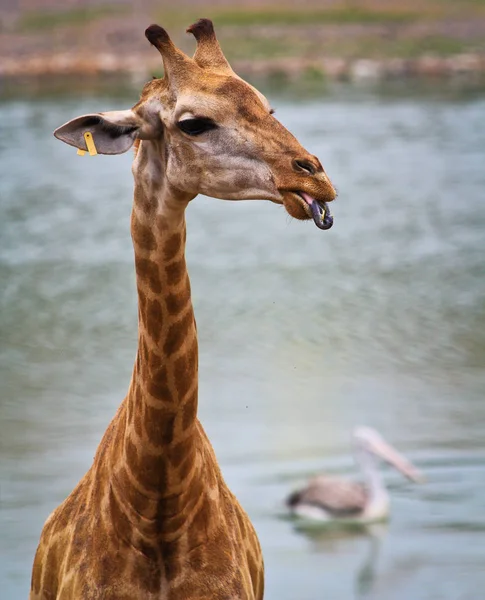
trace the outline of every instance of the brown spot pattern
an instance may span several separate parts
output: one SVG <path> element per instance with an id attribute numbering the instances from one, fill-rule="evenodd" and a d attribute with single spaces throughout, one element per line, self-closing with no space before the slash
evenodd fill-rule
<path id="1" fill-rule="evenodd" d="M 156 239 L 150 228 L 140 223 L 140 222 L 135 216 L 132 221 L 132 236 L 133 240 L 138 247 L 143 250 L 148 251 L 154 251 L 157 247 Z"/>
<path id="2" fill-rule="evenodd" d="M 179 533 L 183 527 L 187 520 L 187 515 L 184 509 L 186 506 L 181 506 L 179 511 L 173 515 L 166 517 L 163 521 L 162 529 L 164 537 L 169 537 L 173 538 L 175 534 Z"/>
<path id="3" fill-rule="evenodd" d="M 147 519 L 151 517 L 150 512 L 151 503 L 150 499 L 129 483 L 129 479 L 126 470 L 127 465 L 125 465 L 117 475 L 116 482 L 117 486 L 123 491 L 123 496 L 128 506 L 131 506 L 135 512 L 147 515 Z"/>
<path id="4" fill-rule="evenodd" d="M 192 452 L 184 457 L 183 461 L 178 469 L 178 473 L 179 479 L 183 481 L 188 480 L 188 477 L 192 469 L 194 462 L 194 458 L 195 452 Z"/>
<path id="5" fill-rule="evenodd" d="M 125 440 L 125 448 L 126 460 L 127 464 L 131 466 L 131 470 L 132 474 L 136 477 L 138 462 L 138 451 L 136 446 L 129 435 Z"/>
<path id="6" fill-rule="evenodd" d="M 182 430 L 187 431 L 189 427 L 193 425 L 197 417 L 197 410 L 198 400 L 197 395 L 198 397 L 197 391 L 194 391 L 190 398 L 186 401 L 183 407 Z"/>
<path id="7" fill-rule="evenodd" d="M 135 266 L 137 275 L 143 282 L 146 281 L 154 294 L 160 294 L 162 290 L 159 267 L 153 260 L 137 257 L 135 254 Z"/>
<path id="8" fill-rule="evenodd" d="M 148 374 L 151 378 L 156 375 L 160 379 L 167 377 L 166 372 L 166 368 L 164 364 L 166 358 L 157 351 L 153 351 L 147 348 L 147 362 L 146 366 L 148 367 Z"/>
<path id="9" fill-rule="evenodd" d="M 178 233 L 170 235 L 170 236 L 165 243 L 163 248 L 166 262 L 169 262 L 175 258 L 180 252 L 182 248 L 182 235 Z"/>
<path id="10" fill-rule="evenodd" d="M 139 340 L 138 349 L 138 353 L 140 357 L 141 361 L 140 369 L 141 368 L 142 368 L 148 360 L 148 354 L 149 352 L 147 342 L 144 336 L 140 336 Z"/>
<path id="11" fill-rule="evenodd" d="M 213 517 L 211 502 L 207 496 L 205 492 L 203 492 L 204 496 L 203 500 L 198 509 L 192 521 L 192 528 L 196 531 L 205 531 L 210 530 L 211 526 L 211 522 Z"/>
<path id="12" fill-rule="evenodd" d="M 177 285 L 182 279 L 186 272 L 186 266 L 185 259 L 184 257 L 166 266 L 165 269 L 166 274 L 169 285 Z"/>
<path id="13" fill-rule="evenodd" d="M 193 380 L 197 373 L 197 345 L 194 338 L 194 342 L 187 353 L 182 355 L 175 360 L 174 365 L 174 376 L 177 383 L 177 387 L 178 397 L 181 402 L 184 399 L 187 393 L 193 385 Z"/>
<path id="14" fill-rule="evenodd" d="M 155 398 L 169 402 L 174 402 L 174 396 L 169 386 L 167 376 L 167 369 L 163 366 L 152 372 L 151 376 L 147 382 L 147 390 L 149 394 Z"/>
<path id="15" fill-rule="evenodd" d="M 163 349 L 165 356 L 169 357 L 177 352 L 182 346 L 186 340 L 187 334 L 192 324 L 193 326 L 193 315 L 191 311 L 189 311 L 178 321 L 177 321 L 170 326 L 167 333 Z"/>
<path id="16" fill-rule="evenodd" d="M 144 417 L 146 434 L 152 445 L 159 448 L 172 443 L 175 435 L 175 427 L 176 413 L 172 410 L 168 410 L 164 408 L 155 408 L 146 404 Z"/>
<path id="17" fill-rule="evenodd" d="M 167 489 L 170 480 L 169 473 L 170 471 L 168 461 L 166 457 L 158 455 L 145 454 L 143 458 L 143 462 L 140 461 L 134 464 L 135 470 L 133 474 L 138 481 L 140 481 L 144 488 L 150 491 L 159 493 L 161 491 Z"/>
<path id="18" fill-rule="evenodd" d="M 182 292 L 178 294 L 172 293 L 167 294 L 165 301 L 168 313 L 172 316 L 179 314 L 187 305 L 190 300 L 190 290 L 186 288 Z"/>
<path id="19" fill-rule="evenodd" d="M 132 420 L 134 427 L 135 432 L 139 439 L 143 437 L 143 421 L 141 411 L 140 411 L 136 413 L 135 413 Z M 143 412 L 145 412 L 144 409 Z"/>
<path id="20" fill-rule="evenodd" d="M 151 201 L 143 191 L 141 188 L 136 186 L 134 194 L 134 202 L 140 209 L 140 210 L 146 214 L 148 214 L 153 211 L 154 206 Z M 146 163 L 146 158 L 142 156 L 141 160 L 141 164 Z"/>
<path id="21" fill-rule="evenodd" d="M 167 220 L 164 216 L 160 214 L 156 216 L 156 226 L 157 232 L 162 235 L 160 235 L 161 239 L 163 239 L 166 235 L 168 231 L 169 235 L 171 233 L 170 228 L 171 230 L 171 227 Z"/>
<path id="22" fill-rule="evenodd" d="M 161 336 L 163 315 L 162 310 L 160 302 L 156 299 L 150 301 L 149 299 L 146 314 L 146 327 L 150 334 L 154 342 L 158 344 Z"/>
<path id="23" fill-rule="evenodd" d="M 170 454 L 171 463 L 173 468 L 176 469 L 179 467 L 184 459 L 188 459 L 191 463 L 193 461 L 194 447 L 194 440 L 190 437 L 178 443 L 171 449 Z"/>

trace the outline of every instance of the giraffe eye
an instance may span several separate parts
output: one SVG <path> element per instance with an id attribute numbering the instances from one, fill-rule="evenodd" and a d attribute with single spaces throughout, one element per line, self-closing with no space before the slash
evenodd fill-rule
<path id="1" fill-rule="evenodd" d="M 213 129 L 217 128 L 217 125 L 211 119 L 207 118 L 192 118 L 188 119 L 185 119 L 177 123 L 177 126 L 185 133 L 192 136 L 196 136 Z"/>

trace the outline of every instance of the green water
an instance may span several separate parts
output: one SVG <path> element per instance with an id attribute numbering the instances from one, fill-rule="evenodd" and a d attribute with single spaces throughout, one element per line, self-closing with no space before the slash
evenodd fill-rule
<path id="1" fill-rule="evenodd" d="M 456 99 L 435 94 L 402 99 L 385 94 L 347 94 L 345 90 L 331 96 L 300 101 L 271 97 L 277 116 L 323 164 L 339 190 L 333 230 L 321 232 L 311 223 L 292 222 L 282 209 L 264 202 L 227 203 L 199 196 L 188 210 L 188 255 L 200 341 L 201 362 L 200 417 L 213 443 L 227 481 L 253 519 L 264 549 L 268 600 L 343 600 L 368 597 L 377 600 L 480 600 L 485 591 L 485 96 Z M 132 189 L 131 156 L 83 158 L 51 136 L 53 128 L 80 113 L 129 107 L 137 99 L 119 100 L 105 95 L 74 99 L 0 102 L 0 279 L 1 283 L 0 426 L 0 596 L 6 600 L 27 598 L 33 557 L 44 519 L 70 492 L 91 462 L 97 443 L 128 387 L 135 352 L 136 303 L 129 221 Z M 429 482 L 420 486 L 408 484 L 395 471 L 383 470 L 393 499 L 391 524 L 368 531 L 301 531 L 280 516 L 283 498 L 312 474 L 322 471 L 354 476 L 348 433 L 355 424 L 371 424 L 425 472 Z"/>

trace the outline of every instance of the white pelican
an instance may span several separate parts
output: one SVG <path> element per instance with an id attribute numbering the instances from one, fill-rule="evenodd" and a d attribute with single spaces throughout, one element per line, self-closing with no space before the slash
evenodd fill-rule
<path id="1" fill-rule="evenodd" d="M 304 489 L 294 492 L 287 498 L 286 503 L 293 515 L 319 521 L 342 521 L 366 523 L 385 520 L 389 517 L 390 500 L 378 467 L 379 459 L 386 461 L 415 483 L 423 482 L 424 478 L 420 471 L 385 441 L 378 432 L 371 428 L 359 426 L 354 429 L 353 436 L 354 456 L 361 469 L 365 483 L 360 483 L 329 476 L 321 475 L 312 478 Z"/>

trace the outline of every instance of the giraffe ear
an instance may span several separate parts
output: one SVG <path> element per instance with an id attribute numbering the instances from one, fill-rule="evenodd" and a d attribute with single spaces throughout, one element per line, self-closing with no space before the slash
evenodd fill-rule
<path id="1" fill-rule="evenodd" d="M 137 137 L 150 137 L 145 135 L 140 135 L 143 124 L 132 110 L 93 113 L 81 116 L 69 121 L 54 131 L 55 137 L 68 144 L 84 151 L 88 150 L 84 136 L 87 131 L 91 133 L 98 153 L 108 155 L 120 154 L 129 150 Z"/>

